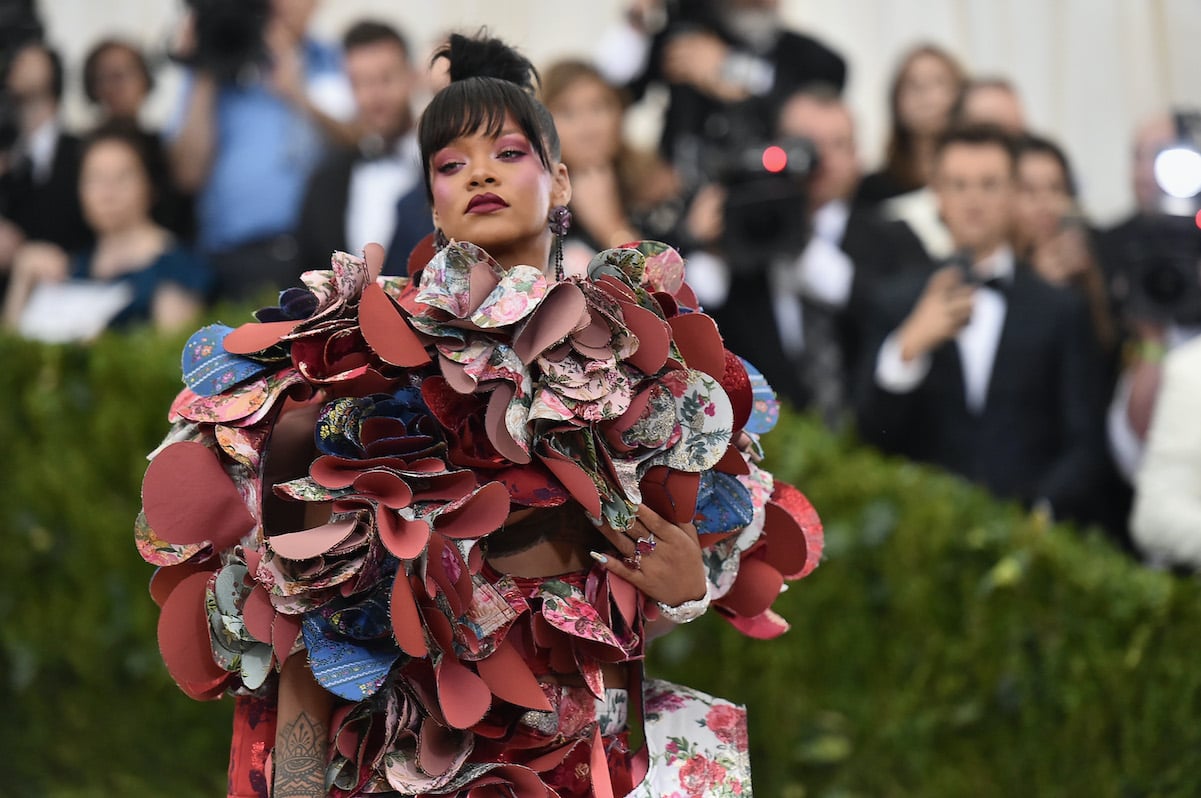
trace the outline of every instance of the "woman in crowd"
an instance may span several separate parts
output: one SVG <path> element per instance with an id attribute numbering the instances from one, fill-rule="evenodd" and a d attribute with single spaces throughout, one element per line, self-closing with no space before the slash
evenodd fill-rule
<path id="1" fill-rule="evenodd" d="M 1094 331 L 1103 351 L 1112 355 L 1117 343 L 1117 335 L 1103 273 L 1093 251 L 1093 233 L 1082 217 L 1073 173 L 1064 151 L 1051 140 L 1035 136 L 1028 136 L 1019 140 L 1018 149 L 1014 242 L 1017 258 L 1031 264 L 1044 280 L 1079 292 L 1088 303 Z"/>
<path id="2" fill-rule="evenodd" d="M 935 45 L 921 45 L 908 52 L 901 60 L 890 89 L 890 130 L 884 164 L 880 170 L 865 177 L 860 185 L 857 199 L 862 202 L 877 203 L 924 187 L 928 182 L 937 139 L 951 125 L 951 114 L 966 81 L 965 72 L 951 54 Z"/>
<path id="3" fill-rule="evenodd" d="M 562 161 L 570 171 L 574 192 L 572 204 L 573 226 L 567 241 L 569 261 L 576 246 L 589 259 L 594 252 L 649 236 L 658 238 L 679 212 L 666 205 L 678 196 L 678 181 L 672 169 L 653 153 L 636 151 L 624 143 L 622 128 L 625 104 L 620 91 L 605 81 L 595 66 L 579 60 L 563 60 L 546 69 L 539 96 L 552 115 L 561 141 Z"/>
<path id="4" fill-rule="evenodd" d="M 82 154 L 79 191 L 85 219 L 97 238 L 93 248 L 72 254 L 45 242 L 31 242 L 18 251 L 4 306 L 4 325 L 31 335 L 60 340 L 94 335 L 106 327 L 149 322 L 162 331 L 173 331 L 190 324 L 203 305 L 211 280 L 205 264 L 151 216 L 156 198 L 153 177 L 153 157 L 141 132 L 128 122 L 115 121 L 95 131 L 85 143 Z M 68 289 L 82 301 L 77 311 L 65 314 L 55 301 L 42 301 L 56 293 L 62 301 Z"/>
<path id="5" fill-rule="evenodd" d="M 84 87 L 86 96 L 97 108 L 102 120 L 121 119 L 137 122 L 153 87 L 153 79 L 144 55 L 135 45 L 119 39 L 106 39 L 96 44 L 89 52 L 84 61 Z"/>
<path id="6" fill-rule="evenodd" d="M 751 372 L 722 348 L 715 326 L 697 311 L 675 250 L 651 243 L 603 252 L 578 274 L 560 258 L 573 193 L 552 117 L 533 96 L 533 66 L 499 41 L 453 36 L 439 57 L 449 60 L 451 82 L 426 108 L 418 133 L 440 248 L 415 278 L 375 278 L 383 255 L 336 256 L 332 272 L 310 272 L 255 324 L 200 330 L 184 351 L 186 389 L 171 408 L 179 424 L 146 472 L 138 540 L 143 557 L 164 567 L 155 578 L 163 658 L 182 689 L 201 699 L 240 689 L 231 766 L 231 795 L 341 795 L 613 797 L 750 791 L 743 711 L 718 699 L 644 679 L 642 660 L 653 627 L 692 620 L 712 603 L 748 635 L 771 638 L 786 627 L 769 609 L 784 580 L 808 574 L 820 554 L 820 523 L 800 492 L 772 480 L 749 455 L 764 418 L 755 408 Z"/>
<path id="7" fill-rule="evenodd" d="M 95 106 L 100 126 L 116 120 L 135 127 L 143 140 L 142 147 L 146 154 L 155 191 L 154 217 L 183 240 L 190 240 L 194 233 L 193 204 L 190 198 L 177 188 L 171 179 L 165 149 L 159 132 L 144 126 L 141 120 L 144 107 L 154 87 L 154 79 L 145 55 L 136 45 L 124 40 L 111 38 L 100 41 L 89 52 L 84 63 L 83 79 L 86 98 Z"/>

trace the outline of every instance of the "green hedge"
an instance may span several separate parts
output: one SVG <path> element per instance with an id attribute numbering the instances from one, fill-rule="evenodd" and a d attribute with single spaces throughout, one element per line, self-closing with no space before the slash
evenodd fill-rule
<path id="1" fill-rule="evenodd" d="M 794 625 L 789 635 L 771 642 L 748 641 L 711 616 L 654 644 L 654 672 L 749 704 L 756 785 L 762 797 L 826 796 L 1201 795 L 1201 670 L 1194 652 L 1201 611 L 1197 583 L 1143 570 L 1099 540 L 1043 525 L 955 480 L 882 458 L 845 437 L 833 437 L 810 420 L 788 416 L 768 441 L 769 468 L 803 487 L 827 523 L 827 558 L 815 574 L 783 595 L 778 608 Z M 0 599 L 1 796 L 213 796 L 222 794 L 231 703 L 195 704 L 176 691 L 159 662 L 155 640 L 156 611 L 145 589 L 152 569 L 136 556 L 131 531 L 146 454 L 166 432 L 165 409 L 177 388 L 181 340 L 138 334 L 106 337 L 90 348 L 48 347 L 0 337 L 1 441 L 6 462 L 0 482 L 0 571 L 5 577 Z"/>

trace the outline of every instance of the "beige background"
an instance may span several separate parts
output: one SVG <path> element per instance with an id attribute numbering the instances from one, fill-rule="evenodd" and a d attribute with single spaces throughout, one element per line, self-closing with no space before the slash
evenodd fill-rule
<path id="1" fill-rule="evenodd" d="M 1128 140 L 1135 120 L 1172 103 L 1201 106 L 1201 0 L 781 0 L 785 16 L 793 26 L 817 36 L 843 53 L 850 65 L 848 96 L 860 122 L 861 150 L 869 169 L 878 159 L 885 135 L 887 86 L 898 55 L 918 41 L 933 41 L 949 48 L 974 72 L 1006 75 L 1018 85 L 1024 97 L 1031 126 L 1064 142 L 1079 172 L 1086 206 L 1100 223 L 1110 221 L 1129 209 Z M 445 29 L 473 30 L 483 25 L 517 45 L 539 65 L 564 55 L 590 55 L 605 27 L 619 19 L 625 0 L 423 0 L 324 0 L 314 26 L 320 34 L 334 39 L 354 20 L 367 15 L 396 23 L 424 50 Z M 180 0 L 40 0 L 50 38 L 64 51 L 69 68 L 77 69 L 89 45 L 103 35 L 122 34 L 161 52 L 182 12 Z M 161 81 L 151 108 L 152 121 L 161 121 L 170 112 L 179 78 L 171 67 Z M 76 77 L 71 84 L 70 118 L 80 126 L 88 121 Z M 630 127 L 637 137 L 653 134 L 654 107 L 649 105 Z"/>

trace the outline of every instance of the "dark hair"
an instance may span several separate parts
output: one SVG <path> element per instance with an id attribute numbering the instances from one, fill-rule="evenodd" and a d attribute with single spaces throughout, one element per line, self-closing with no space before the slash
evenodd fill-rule
<path id="1" fill-rule="evenodd" d="M 966 79 L 965 73 L 958 61 L 947 51 L 933 44 L 924 44 L 913 48 L 903 56 L 894 75 L 890 91 L 891 128 L 885 156 L 885 171 L 909 190 L 922 186 L 923 180 L 919 172 L 914 148 L 915 140 L 912 131 L 905 127 L 901 120 L 899 101 L 902 84 L 907 73 L 914 62 L 920 57 L 931 56 L 941 60 L 959 85 L 958 90 L 962 92 L 962 86 Z M 952 118 L 949 110 L 948 125 Z"/>
<path id="2" fill-rule="evenodd" d="M 1018 139 L 1015 146 L 1015 157 L 1019 159 L 1028 154 L 1039 154 L 1048 156 L 1054 159 L 1058 164 L 1064 177 L 1065 186 L 1069 196 L 1074 199 L 1078 197 L 1078 188 L 1072 168 L 1065 152 L 1062 147 L 1050 139 L 1032 134 L 1027 134 Z"/>
<path id="3" fill-rule="evenodd" d="M 774 128 L 778 131 L 787 108 L 794 100 L 806 99 L 825 109 L 838 107 L 845 109 L 849 117 L 850 112 L 841 93 L 835 85 L 822 81 L 817 81 L 804 84 L 786 95 L 777 109 Z"/>
<path id="4" fill-rule="evenodd" d="M 989 124 L 974 124 L 972 125 L 953 127 L 939 137 L 935 150 L 935 163 L 940 162 L 946 150 L 952 146 L 961 145 L 980 147 L 998 147 L 1006 153 L 1011 165 L 1011 173 L 1016 173 L 1016 146 L 1013 136 L 998 126 Z"/>
<path id="5" fill-rule="evenodd" d="M 124 50 L 134 57 L 139 73 L 145 84 L 148 92 L 154 89 L 154 80 L 144 55 L 137 46 L 129 42 L 117 39 L 107 39 L 100 42 L 92 48 L 86 57 L 83 69 L 83 80 L 85 95 L 88 100 L 93 103 L 99 103 L 99 96 L 97 88 L 99 63 L 104 54 L 113 50 Z"/>
<path id="6" fill-rule="evenodd" d="M 161 185 L 166 174 L 166 164 L 160 148 L 156 146 L 157 138 L 154 134 L 140 129 L 135 121 L 126 119 L 113 119 L 102 123 L 92 130 L 84 139 L 80 152 L 80 165 L 84 162 L 93 149 L 102 143 L 115 142 L 123 144 L 133 151 L 144 172 L 151 194 L 152 206 L 157 199 L 157 187 Z"/>
<path id="7" fill-rule="evenodd" d="M 344 51 L 349 51 L 356 48 L 382 43 L 389 43 L 397 45 L 404 53 L 407 60 L 410 51 L 408 42 L 404 35 L 395 28 L 385 23 L 373 20 L 363 20 L 352 25 L 343 35 L 342 46 Z"/>
<path id="8" fill-rule="evenodd" d="M 446 57 L 450 66 L 450 84 L 435 95 L 421 117 L 418 134 L 427 194 L 432 200 L 430 165 L 433 154 L 456 139 L 480 131 L 494 137 L 501 134 L 507 115 L 514 119 L 547 170 L 560 158 L 559 139 L 551 114 L 534 96 L 539 75 L 530 61 L 499 40 L 481 34 L 473 38 L 453 33 L 445 45 L 436 52 L 430 63 Z"/>

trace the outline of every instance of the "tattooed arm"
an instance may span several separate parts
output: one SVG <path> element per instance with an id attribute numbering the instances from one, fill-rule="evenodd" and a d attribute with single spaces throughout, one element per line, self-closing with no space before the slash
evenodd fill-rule
<path id="1" fill-rule="evenodd" d="M 302 652 L 288 658 L 280 675 L 279 686 L 278 721 L 273 759 L 273 798 L 320 798 L 326 795 L 324 780 L 328 758 L 329 723 L 332 705 L 332 696 L 316 683 L 306 665 Z"/>

